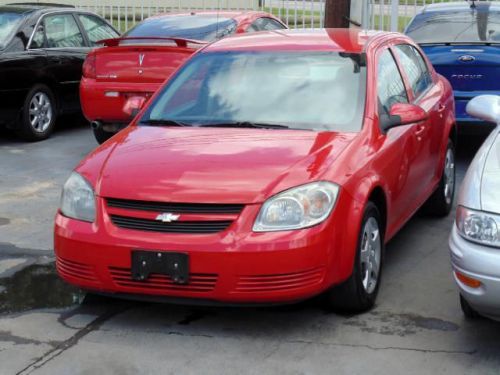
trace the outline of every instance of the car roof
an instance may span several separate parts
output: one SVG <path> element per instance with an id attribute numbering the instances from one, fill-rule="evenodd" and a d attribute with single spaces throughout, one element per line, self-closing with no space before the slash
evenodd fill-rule
<path id="1" fill-rule="evenodd" d="M 286 51 L 299 50 L 322 51 L 339 51 L 359 53 L 364 51 L 368 43 L 378 36 L 392 34 L 387 32 L 355 29 L 296 29 L 294 30 L 279 30 L 245 34 L 239 36 L 224 38 L 208 46 L 203 50 L 208 52 L 215 51 L 242 50 L 256 51 L 254 50 L 277 50 Z"/>
<path id="2" fill-rule="evenodd" d="M 36 12 L 42 14 L 55 11 L 59 11 L 69 9 L 75 9 L 75 7 L 69 5 L 50 3 L 11 3 L 1 6 L 0 7 L 0 12 L 13 12 L 21 14 L 28 14 Z"/>
<path id="3" fill-rule="evenodd" d="M 472 2 L 462 1 L 460 2 L 450 2 L 436 3 L 427 5 L 422 9 L 421 13 L 434 12 L 453 11 L 457 11 L 464 10 L 462 11 L 470 10 Z M 483 11 L 487 10 L 494 11 L 500 11 L 500 3 L 491 2 L 487 1 L 474 1 L 474 4 L 477 10 L 481 10 Z"/>
<path id="4" fill-rule="evenodd" d="M 179 12 L 165 13 L 149 17 L 148 19 L 163 18 L 173 17 L 180 16 L 200 16 L 215 17 L 219 16 L 219 17 L 235 19 L 252 16 L 265 15 L 269 16 L 269 14 L 264 12 L 258 11 L 232 11 L 201 11 L 183 12 Z"/>

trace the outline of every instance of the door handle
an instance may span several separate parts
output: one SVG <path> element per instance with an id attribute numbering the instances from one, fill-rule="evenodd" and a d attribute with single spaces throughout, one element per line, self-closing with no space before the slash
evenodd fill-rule
<path id="1" fill-rule="evenodd" d="M 426 126 L 424 125 L 417 125 L 416 127 L 415 134 L 417 137 L 417 138 L 421 139 L 420 138 L 426 131 Z"/>
<path id="2" fill-rule="evenodd" d="M 438 107 L 438 113 L 439 113 L 443 112 L 446 108 L 446 105 L 445 105 L 441 103 L 440 103 Z"/>

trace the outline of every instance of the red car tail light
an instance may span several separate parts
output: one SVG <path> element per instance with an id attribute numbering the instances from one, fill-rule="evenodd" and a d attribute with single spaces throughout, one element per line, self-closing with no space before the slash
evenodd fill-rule
<path id="1" fill-rule="evenodd" d="M 90 53 L 85 60 L 83 66 L 83 76 L 86 78 L 90 78 L 95 79 L 96 77 L 96 55 L 92 53 Z"/>

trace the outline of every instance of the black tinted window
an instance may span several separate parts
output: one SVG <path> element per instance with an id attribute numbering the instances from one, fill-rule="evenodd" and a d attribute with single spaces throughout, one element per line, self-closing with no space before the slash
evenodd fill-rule
<path id="1" fill-rule="evenodd" d="M 114 38 L 118 37 L 118 33 L 110 26 L 106 22 L 99 18 L 95 16 L 85 14 L 81 14 L 79 17 L 90 41 L 91 45 L 96 45 L 96 42 L 105 39 Z"/>
<path id="2" fill-rule="evenodd" d="M 81 47 L 85 46 L 84 40 L 79 28 L 75 20 L 71 14 L 58 14 L 60 15 L 46 16 L 44 19 L 44 25 L 47 44 L 47 48 L 58 48 Z"/>
<path id="3" fill-rule="evenodd" d="M 377 68 L 377 91 L 379 107 L 382 113 L 388 114 L 392 105 L 396 103 L 408 103 L 408 98 L 402 78 L 396 63 L 390 51 L 386 49 L 379 57 Z"/>
<path id="4" fill-rule="evenodd" d="M 481 4 L 476 2 L 477 6 L 476 10 L 472 9 L 460 10 L 451 10 L 440 12 L 425 12 L 416 16 L 406 30 L 406 34 L 413 38 L 418 43 L 435 43 L 456 42 L 458 43 L 487 41 L 500 43 L 500 12 L 496 11 L 489 11 L 490 4 Z"/>
<path id="5" fill-rule="evenodd" d="M 176 37 L 188 39 L 211 41 L 222 38 L 235 32 L 237 25 L 234 20 L 222 17 L 210 16 L 186 15 L 178 16 L 166 16 L 152 17 L 138 24 L 124 35 L 124 37 Z"/>
<path id="6" fill-rule="evenodd" d="M 399 45 L 395 47 L 395 51 L 402 65 L 402 67 L 409 79 L 413 93 L 417 97 L 425 91 L 431 85 L 431 77 L 426 64 L 419 52 L 413 47 L 409 45 Z"/>

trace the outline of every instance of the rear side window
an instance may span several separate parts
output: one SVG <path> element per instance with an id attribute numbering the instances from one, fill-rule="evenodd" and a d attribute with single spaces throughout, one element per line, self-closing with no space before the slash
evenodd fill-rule
<path id="1" fill-rule="evenodd" d="M 99 18 L 91 15 L 81 14 L 78 16 L 88 37 L 90 42 L 94 47 L 98 43 L 95 42 L 105 39 L 115 38 L 118 37 L 118 33 L 115 32 L 106 22 Z"/>
<path id="2" fill-rule="evenodd" d="M 416 98 L 419 96 L 432 84 L 432 79 L 427 66 L 423 58 L 417 50 L 413 46 L 407 45 L 397 45 L 394 49 L 397 56 L 401 63 L 403 69 L 407 75 L 411 85 L 412 90 Z"/>
<path id="3" fill-rule="evenodd" d="M 285 29 L 284 25 L 283 25 L 277 21 L 271 18 L 265 17 L 261 17 L 254 21 L 247 31 L 266 31 Z"/>
<path id="4" fill-rule="evenodd" d="M 81 47 L 85 46 L 84 40 L 79 28 L 75 20 L 71 14 L 58 14 L 60 15 L 47 16 L 44 20 L 44 25 L 47 43 L 47 48 L 58 48 Z"/>
<path id="5" fill-rule="evenodd" d="M 396 63 L 390 51 L 387 49 L 382 52 L 379 58 L 377 68 L 377 91 L 379 107 L 379 114 L 388 114 L 392 105 L 399 103 L 408 103 L 408 99 L 403 80 Z"/>

